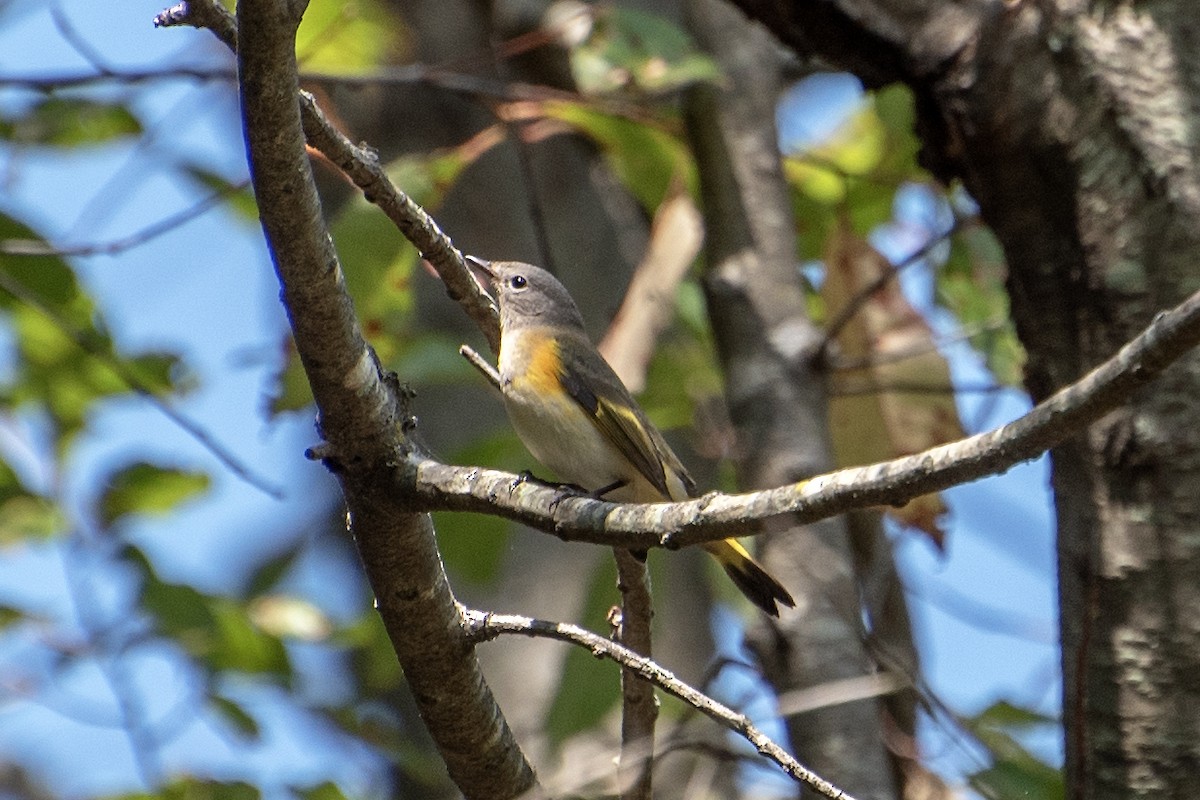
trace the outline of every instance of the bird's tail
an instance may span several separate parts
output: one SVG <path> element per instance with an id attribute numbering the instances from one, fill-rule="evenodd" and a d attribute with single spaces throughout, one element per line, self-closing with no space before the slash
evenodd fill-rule
<path id="1" fill-rule="evenodd" d="M 767 613 L 777 617 L 779 613 L 776 602 L 788 607 L 794 607 L 795 603 L 789 592 L 773 577 L 753 559 L 744 547 L 734 539 L 727 539 L 722 541 L 707 543 L 702 547 L 716 558 L 738 589 L 753 603 Z"/>

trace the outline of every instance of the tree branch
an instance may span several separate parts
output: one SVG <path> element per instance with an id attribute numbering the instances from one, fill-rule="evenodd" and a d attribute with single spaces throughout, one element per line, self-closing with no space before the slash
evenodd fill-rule
<path id="1" fill-rule="evenodd" d="M 675 677 L 673 673 L 653 661 L 603 637 L 572 624 L 540 620 L 517 615 L 499 614 L 463 609 L 463 622 L 476 642 L 491 640 L 502 634 L 513 634 L 554 639 L 587 648 L 596 658 L 607 658 L 675 697 L 748 740 L 761 754 L 781 767 L 789 776 L 825 797 L 841 800 L 855 800 L 851 796 L 823 779 L 796 761 L 787 751 L 764 734 L 744 715 L 736 712 Z"/>
<path id="2" fill-rule="evenodd" d="M 687 502 L 643 505 L 613 503 L 580 497 L 562 498 L 560 491 L 518 480 L 511 474 L 493 470 L 448 466 L 416 455 L 400 468 L 398 491 L 414 496 L 414 503 L 425 510 L 459 510 L 498 514 L 553 533 L 562 539 L 631 548 L 680 547 L 747 533 L 752 522 L 790 514 L 799 522 L 812 521 L 853 509 L 885 505 L 899 505 L 915 497 L 1004 471 L 1055 446 L 1124 403 L 1134 391 L 1147 385 L 1174 361 L 1200 343 L 1200 291 L 1174 309 L 1160 313 L 1145 330 L 1090 373 L 1048 398 L 1018 419 L 999 428 L 914 455 L 872 465 L 844 469 L 774 489 L 735 495 L 712 493 Z"/>
<path id="3" fill-rule="evenodd" d="M 363 339 L 322 214 L 304 144 L 294 38 L 303 4 L 269 0 L 243 0 L 238 4 L 239 82 L 249 162 L 263 230 L 277 271 L 297 348 L 319 410 L 319 428 L 328 444 L 321 449 L 326 465 L 337 474 L 348 506 L 352 527 L 382 617 L 421 714 L 456 784 L 467 798 L 516 797 L 532 787 L 535 779 L 485 682 L 460 619 L 443 570 L 428 515 L 416 514 L 389 490 L 389 468 L 409 445 L 403 437 L 413 426 L 395 376 L 384 376 L 374 355 Z M 320 131 L 323 122 L 307 97 L 304 116 L 307 127 Z M 188 9 L 206 9 L 219 25 L 224 18 L 210 2 L 190 2 Z"/>
<path id="4" fill-rule="evenodd" d="M 621 731 L 621 754 L 619 764 L 620 797 L 624 800 L 649 800 L 652 796 L 652 775 L 654 751 L 654 736 L 658 707 L 652 686 L 641 679 L 636 670 L 625 668 L 621 674 L 622 704 Z M 648 659 L 652 656 L 651 624 L 653 613 L 649 574 L 643 550 L 640 555 L 623 548 L 614 548 L 618 577 L 618 586 L 622 600 L 618 619 L 614 619 L 617 639 L 624 648 Z"/>

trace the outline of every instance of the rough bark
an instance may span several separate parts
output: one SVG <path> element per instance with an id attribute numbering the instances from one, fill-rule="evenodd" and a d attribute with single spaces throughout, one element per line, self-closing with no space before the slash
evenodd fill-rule
<path id="1" fill-rule="evenodd" d="M 338 260 L 324 225 L 305 149 L 298 92 L 294 38 L 302 6 L 268 0 L 244 0 L 239 5 L 239 80 L 249 161 L 262 224 L 275 266 L 296 344 L 318 406 L 320 431 L 327 441 L 320 453 L 341 480 L 353 531 L 376 596 L 379 609 L 421 713 L 454 781 L 467 798 L 517 797 L 533 787 L 534 776 L 488 689 L 445 577 L 428 515 L 411 513 L 388 488 L 391 468 L 407 443 L 403 436 L 412 426 L 397 382 L 385 378 L 357 323 Z"/>
<path id="2" fill-rule="evenodd" d="M 1200 237 L 1200 16 L 1189 0 L 1135 4 L 1073 0 L 1015 3 L 867 0 L 785 4 L 758 0 L 737 1 L 791 46 L 858 73 L 869 86 L 901 80 L 915 91 L 924 163 L 945 180 L 962 179 L 1005 248 L 1014 318 L 1029 355 L 1026 385 L 1038 400 L 1108 356 L 1161 309 L 1177 303 L 1200 286 L 1195 259 Z M 1200 766 L 1200 683 L 1193 678 L 1200 660 L 1200 627 L 1193 623 L 1200 592 L 1200 506 L 1195 495 L 1200 469 L 1200 359 L 1193 353 L 1130 403 L 1052 454 L 1057 507 L 1068 791 L 1071 797 L 1190 797 Z"/>

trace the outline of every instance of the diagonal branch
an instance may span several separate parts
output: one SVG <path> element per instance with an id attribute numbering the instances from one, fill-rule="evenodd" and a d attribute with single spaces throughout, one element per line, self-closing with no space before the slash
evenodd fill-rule
<path id="1" fill-rule="evenodd" d="M 239 82 L 248 159 L 265 237 L 277 272 L 296 345 L 319 410 L 319 428 L 327 442 L 320 454 L 341 482 L 356 542 L 377 600 L 377 606 L 423 718 L 455 783 L 467 798 L 518 797 L 534 785 L 534 776 L 484 680 L 444 573 L 429 516 L 417 513 L 389 490 L 390 465 L 409 444 L 404 438 L 413 426 L 395 376 L 385 376 L 362 335 L 320 207 L 305 146 L 294 41 L 303 3 L 280 0 L 243 0 L 238 4 Z M 224 18 L 209 3 L 196 1 L 187 8 L 204 9 L 222 25 Z M 310 97 L 303 115 L 307 124 L 315 125 Z"/>
<path id="2" fill-rule="evenodd" d="M 624 670 L 676 697 L 747 740 L 765 757 L 777 764 L 793 779 L 825 797 L 841 800 L 855 800 L 852 796 L 834 786 L 802 765 L 783 748 L 763 733 L 745 716 L 716 701 L 676 677 L 669 670 L 621 645 L 573 624 L 540 620 L 518 615 L 499 614 L 463 609 L 463 622 L 476 641 L 486 641 L 504 634 L 513 634 L 554 639 L 584 647 L 596 657 L 609 659 L 621 665 Z"/>
<path id="3" fill-rule="evenodd" d="M 677 547 L 749 533 L 753 522 L 789 514 L 802 523 L 864 507 L 902 504 L 912 498 L 1005 471 L 1054 447 L 1122 404 L 1200 342 L 1200 295 L 1199 291 L 1174 309 L 1160 313 L 1151 324 L 1107 361 L 1012 422 L 994 430 L 909 456 L 873 465 L 844 469 L 778 488 L 736 495 L 711 494 L 687 502 L 644 505 L 611 503 L 579 497 L 561 498 L 561 493 L 500 471 L 449 466 L 416 456 L 401 468 L 398 491 L 412 495 L 417 506 L 429 510 L 459 510 L 498 514 L 553 533 L 563 539 L 630 548 Z"/>

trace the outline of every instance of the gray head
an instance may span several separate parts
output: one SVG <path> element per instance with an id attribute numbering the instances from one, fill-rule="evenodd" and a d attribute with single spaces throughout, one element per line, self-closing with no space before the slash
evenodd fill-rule
<path id="1" fill-rule="evenodd" d="M 583 333 L 584 325 L 580 312 L 567 290 L 553 275 L 541 268 L 520 262 L 493 261 L 487 262 L 471 257 L 470 262 L 487 276 L 493 293 L 500 308 L 502 329 L 511 330 L 518 327 L 537 326 L 564 327 Z"/>

